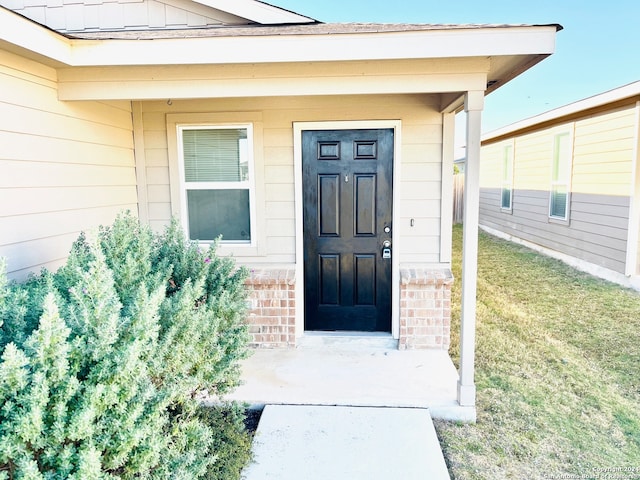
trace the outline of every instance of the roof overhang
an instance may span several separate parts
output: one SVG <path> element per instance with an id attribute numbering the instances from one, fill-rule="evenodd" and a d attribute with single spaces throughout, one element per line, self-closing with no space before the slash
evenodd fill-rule
<path id="1" fill-rule="evenodd" d="M 494 63 L 497 69 L 511 68 L 505 58 L 500 62 L 499 57 L 549 55 L 555 50 L 555 27 L 512 27 L 504 28 L 408 31 L 392 32 L 326 34 L 322 35 L 286 34 L 258 36 L 228 36 L 173 38 L 163 38 L 151 40 L 71 40 L 71 56 L 66 60 L 71 66 L 106 66 L 240 64 L 382 60 L 480 57 L 495 58 Z"/>
<path id="2" fill-rule="evenodd" d="M 588 115 L 604 110 L 613 108 L 640 101 L 640 80 L 618 88 L 568 104 L 489 132 L 482 137 L 483 144 L 496 142 L 513 135 L 543 128 L 553 124 Z"/>
<path id="3" fill-rule="evenodd" d="M 122 33 L 120 38 L 107 39 L 96 34 L 94 39 L 65 37 L 0 7 L 0 46 L 58 69 L 60 98 L 65 100 L 227 97 L 240 96 L 417 93 L 440 93 L 442 110 L 459 109 L 461 94 L 469 90 L 492 91 L 552 53 L 558 25 L 525 26 L 475 25 L 383 25 L 323 24 L 245 28 L 233 27 L 183 31 Z"/>
<path id="4" fill-rule="evenodd" d="M 266 3 L 261 1 L 251 0 L 194 0 L 195 2 L 242 17 L 263 25 L 286 24 L 315 23 L 316 20 Z"/>

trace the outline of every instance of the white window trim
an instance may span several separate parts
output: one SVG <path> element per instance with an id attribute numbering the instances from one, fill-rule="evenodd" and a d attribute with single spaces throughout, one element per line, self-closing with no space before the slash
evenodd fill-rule
<path id="1" fill-rule="evenodd" d="M 515 142 L 512 140 L 502 146 L 501 165 L 502 170 L 500 196 L 500 207 L 503 212 L 508 213 L 512 213 L 513 209 L 513 188 L 514 180 L 515 158 Z M 510 178 L 506 179 L 504 177 L 504 162 L 507 148 L 510 148 Z M 510 195 L 508 208 L 502 205 L 503 193 L 506 186 L 509 188 Z"/>
<path id="2" fill-rule="evenodd" d="M 551 164 L 549 198 L 548 218 L 550 222 L 568 224 L 570 220 L 571 194 L 572 186 L 573 154 L 574 132 L 574 125 L 570 128 L 565 128 L 557 130 L 553 133 L 553 138 L 551 154 Z M 553 172 L 555 160 L 556 143 L 558 138 L 564 135 L 568 135 L 569 147 L 568 152 L 569 160 L 567 165 L 566 182 L 560 182 L 553 179 Z M 556 215 L 552 215 L 552 204 L 553 188 L 559 185 L 565 185 L 567 193 L 566 201 L 565 216 L 561 217 Z"/>
<path id="3" fill-rule="evenodd" d="M 220 242 L 220 247 L 255 248 L 257 243 L 257 236 L 256 189 L 254 147 L 253 123 L 176 123 L 176 142 L 180 189 L 180 207 L 179 217 L 184 230 L 189 236 L 189 230 L 187 206 L 187 188 L 194 189 L 217 189 L 215 190 L 245 188 L 249 190 L 249 209 L 251 238 L 249 242 L 237 241 L 225 241 L 223 238 Z M 200 182 L 196 184 L 185 181 L 185 172 L 182 135 L 183 130 L 194 130 L 197 129 L 223 130 L 228 129 L 246 129 L 248 148 L 247 147 L 249 180 L 242 182 Z M 213 243 L 212 241 L 199 241 L 203 246 Z"/>

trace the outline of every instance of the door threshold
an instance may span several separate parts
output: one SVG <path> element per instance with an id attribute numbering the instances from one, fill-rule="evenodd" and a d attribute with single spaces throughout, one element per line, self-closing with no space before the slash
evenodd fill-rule
<path id="1" fill-rule="evenodd" d="M 297 348 L 322 348 L 327 347 L 361 348 L 398 349 L 398 340 L 393 338 L 392 334 L 388 332 L 370 332 L 348 331 L 306 331 L 302 337 L 297 339 Z"/>

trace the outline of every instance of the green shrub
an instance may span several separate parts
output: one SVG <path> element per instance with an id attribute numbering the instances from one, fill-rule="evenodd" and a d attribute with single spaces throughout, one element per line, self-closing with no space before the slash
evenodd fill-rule
<path id="1" fill-rule="evenodd" d="M 0 271 L 0 479 L 237 478 L 238 473 L 215 476 L 230 465 L 233 471 L 247 459 L 248 449 L 240 448 L 229 454 L 222 439 L 232 439 L 237 446 L 243 445 L 235 408 L 203 410 L 197 399 L 200 393 L 222 394 L 235 387 L 239 380 L 239 360 L 247 356 L 247 332 L 243 321 L 247 296 L 244 287 L 246 270 L 236 268 L 233 261 L 215 256 L 215 245 L 205 252 L 186 240 L 175 221 L 162 235 L 156 235 L 127 213 L 92 236 L 81 235 L 72 248 L 67 264 L 54 274 L 44 272 L 22 284 L 6 283 L 3 262 Z"/>

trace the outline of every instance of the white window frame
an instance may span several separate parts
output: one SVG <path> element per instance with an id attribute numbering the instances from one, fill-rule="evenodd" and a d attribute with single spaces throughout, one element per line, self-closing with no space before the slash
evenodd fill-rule
<path id="1" fill-rule="evenodd" d="M 549 198 L 549 205 L 548 216 L 550 221 L 557 221 L 563 223 L 569 222 L 570 214 L 571 183 L 573 164 L 573 134 L 571 130 L 567 129 L 555 132 L 553 136 L 551 162 L 551 172 Z M 567 153 L 568 159 L 565 172 L 566 180 L 559 180 L 554 178 L 555 164 L 559 158 L 558 147 L 560 137 L 567 137 L 568 145 Z M 553 204 L 554 189 L 559 186 L 564 186 L 567 192 L 565 202 L 565 216 L 554 215 L 552 210 Z"/>
<path id="2" fill-rule="evenodd" d="M 513 206 L 513 193 L 514 171 L 515 146 L 513 141 L 512 141 L 502 146 L 502 157 L 501 166 L 502 172 L 500 196 L 500 206 L 502 211 L 507 212 L 512 212 Z M 509 206 L 503 206 L 504 191 L 507 187 L 509 190 Z M 509 161 L 509 171 L 505 173 L 505 161 Z"/>
<path id="3" fill-rule="evenodd" d="M 176 125 L 178 163 L 181 201 L 180 202 L 180 216 L 183 227 L 189 237 L 189 224 L 187 194 L 187 190 L 204 190 L 247 189 L 249 193 L 250 241 L 228 240 L 221 239 L 220 245 L 227 247 L 256 247 L 257 239 L 257 228 L 255 200 L 256 192 L 256 180 L 254 152 L 254 131 L 252 123 L 228 123 L 220 124 L 206 123 L 190 124 L 181 123 Z M 247 135 L 247 142 L 248 180 L 237 182 L 186 182 L 185 177 L 184 149 L 182 132 L 186 130 L 230 130 L 246 129 Z M 213 240 L 198 240 L 202 244 L 211 244 Z"/>

